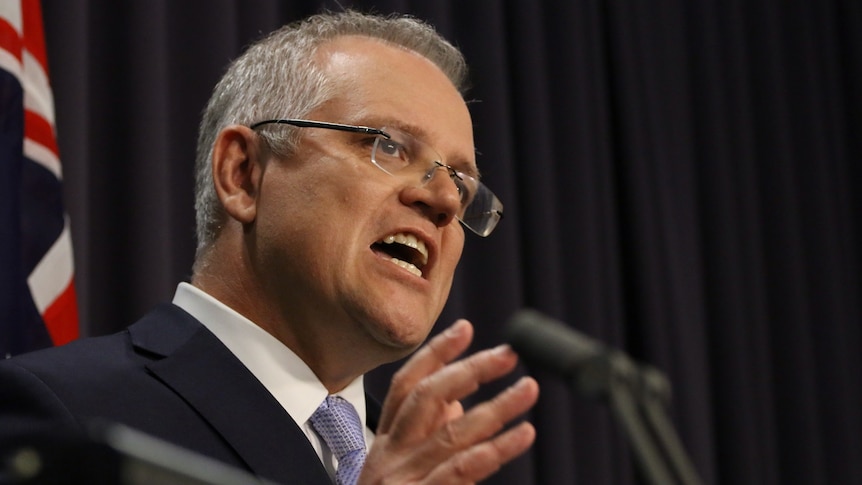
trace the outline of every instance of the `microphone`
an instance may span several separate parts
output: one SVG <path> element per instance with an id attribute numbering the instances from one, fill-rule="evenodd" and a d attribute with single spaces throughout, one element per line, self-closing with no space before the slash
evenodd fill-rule
<path id="1" fill-rule="evenodd" d="M 670 384 L 662 373 L 650 366 L 637 364 L 622 351 L 606 347 L 604 344 L 573 329 L 561 322 L 532 309 L 522 309 L 511 316 L 504 331 L 505 339 L 527 363 L 556 374 L 564 378 L 583 394 L 590 397 L 602 397 L 615 385 L 626 385 L 638 393 L 647 393 L 667 402 L 670 397 Z"/>
<path id="2" fill-rule="evenodd" d="M 524 309 L 515 313 L 510 319 L 504 333 L 506 340 L 518 354 L 528 361 L 534 363 L 539 367 L 568 378 L 573 378 L 586 362 L 606 353 L 607 349 L 600 343 L 535 310 Z"/>

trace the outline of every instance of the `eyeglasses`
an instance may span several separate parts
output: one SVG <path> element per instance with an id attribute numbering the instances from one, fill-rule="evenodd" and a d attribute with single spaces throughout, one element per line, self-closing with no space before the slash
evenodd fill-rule
<path id="1" fill-rule="evenodd" d="M 352 125 L 296 119 L 275 119 L 258 122 L 249 126 L 252 130 L 268 124 L 282 124 L 305 128 L 319 128 L 375 135 L 370 161 L 381 170 L 391 175 L 398 175 L 413 172 L 420 176 L 423 184 L 428 183 L 441 167 L 445 169 L 457 188 L 460 198 L 460 207 L 456 217 L 463 225 L 481 237 L 486 237 L 492 232 L 503 215 L 503 205 L 493 192 L 473 176 L 457 170 L 452 166 L 442 163 L 442 158 L 433 148 L 413 136 L 398 129 L 385 127 L 380 129 Z"/>

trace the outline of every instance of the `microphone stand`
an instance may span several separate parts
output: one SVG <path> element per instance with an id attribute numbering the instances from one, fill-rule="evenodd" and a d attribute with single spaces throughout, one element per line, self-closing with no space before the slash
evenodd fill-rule
<path id="1" fill-rule="evenodd" d="M 600 342 L 579 333 L 560 322 L 545 316 L 535 310 L 523 309 L 512 316 L 506 330 L 507 339 L 513 347 L 526 361 L 564 376 L 575 390 L 588 397 L 598 398 L 608 403 L 614 416 L 623 429 L 645 479 L 652 485 L 663 485 L 677 483 L 684 485 L 699 485 L 703 483 L 686 453 L 665 411 L 665 407 L 670 401 L 670 385 L 666 377 L 655 368 L 637 364 L 622 351 L 607 348 Z"/>
<path id="2" fill-rule="evenodd" d="M 665 412 L 665 404 L 669 401 L 670 387 L 665 376 L 653 367 L 640 367 L 620 351 L 611 351 L 595 356 L 585 362 L 573 376 L 572 385 L 578 391 L 587 396 L 607 400 L 614 415 L 621 426 L 633 450 L 638 465 L 647 481 L 654 485 L 677 483 L 685 485 L 699 485 L 703 483 L 696 472 Z"/>
<path id="3" fill-rule="evenodd" d="M 642 380 L 646 385 L 641 400 L 641 406 L 646 419 L 654 433 L 657 440 L 664 450 L 670 465 L 682 484 L 699 484 L 703 483 L 689 457 L 665 411 L 666 405 L 670 400 L 670 384 L 664 375 L 656 369 L 648 366 L 641 366 Z"/>

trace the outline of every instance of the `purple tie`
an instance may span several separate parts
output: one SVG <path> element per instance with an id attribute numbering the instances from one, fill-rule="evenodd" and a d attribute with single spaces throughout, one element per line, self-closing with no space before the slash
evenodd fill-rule
<path id="1" fill-rule="evenodd" d="M 336 474 L 336 485 L 352 485 L 356 483 L 366 458 L 366 452 L 363 428 L 359 416 L 352 404 L 340 397 L 329 395 L 310 418 L 313 428 L 321 436 L 335 456 L 338 462 Z"/>

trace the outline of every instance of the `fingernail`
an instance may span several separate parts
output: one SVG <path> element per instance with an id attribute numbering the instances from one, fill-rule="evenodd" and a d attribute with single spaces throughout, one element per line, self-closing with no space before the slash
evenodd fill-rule
<path id="1" fill-rule="evenodd" d="M 514 352 L 509 344 L 502 344 L 492 349 L 492 353 L 497 356 L 504 356 L 514 354 Z"/>
<path id="2" fill-rule="evenodd" d="M 528 376 L 523 376 L 515 383 L 514 388 L 519 392 L 526 390 L 528 387 L 532 386 L 535 381 L 532 377 Z"/>
<path id="3" fill-rule="evenodd" d="M 467 326 L 467 322 L 464 320 L 458 320 L 446 330 L 444 333 L 446 337 L 453 338 L 460 336 L 465 330 Z"/>

